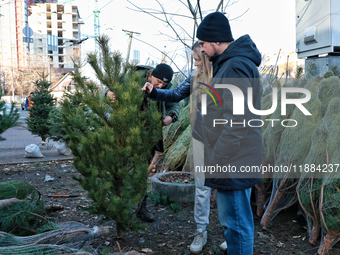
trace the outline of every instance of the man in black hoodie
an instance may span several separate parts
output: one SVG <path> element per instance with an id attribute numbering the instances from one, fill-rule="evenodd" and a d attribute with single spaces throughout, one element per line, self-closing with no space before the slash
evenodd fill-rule
<path id="1" fill-rule="evenodd" d="M 202 107 L 203 123 L 204 160 L 205 166 L 201 168 L 195 166 L 195 171 L 202 171 L 206 173 L 205 185 L 217 189 L 217 204 L 220 223 L 225 229 L 224 234 L 228 246 L 226 254 L 237 255 L 253 255 L 254 231 L 254 226 L 252 210 L 250 203 L 251 191 L 252 187 L 260 181 L 261 175 L 262 151 L 261 118 L 253 113 L 253 108 L 260 110 L 261 93 L 258 67 L 261 62 L 261 55 L 249 35 L 245 35 L 234 41 L 228 20 L 221 12 L 215 12 L 206 16 L 197 29 L 197 37 L 201 46 L 201 51 L 208 55 L 213 66 L 213 79 L 210 85 L 216 91 L 215 95 L 221 99 L 220 103 L 216 104 L 211 96 L 206 98 L 206 105 Z M 249 103 L 254 107 L 248 107 Z"/>

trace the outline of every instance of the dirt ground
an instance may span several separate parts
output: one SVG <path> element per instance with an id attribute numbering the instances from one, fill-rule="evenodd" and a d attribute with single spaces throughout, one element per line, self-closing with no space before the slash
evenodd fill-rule
<path id="1" fill-rule="evenodd" d="M 101 254 L 110 254 L 118 251 L 117 241 L 123 251 L 135 250 L 140 252 L 144 251 L 153 254 L 165 255 L 190 254 L 189 246 L 192 241 L 195 228 L 193 213 L 193 204 L 182 204 L 180 212 L 174 213 L 169 206 L 155 205 L 149 200 L 148 206 L 155 216 L 155 221 L 151 223 L 144 223 L 147 231 L 127 232 L 117 240 L 114 221 L 103 222 L 101 215 L 91 215 L 86 211 L 80 210 L 80 207 L 90 205 L 91 201 L 86 197 L 86 193 L 71 176 L 79 174 L 72 165 L 72 161 L 53 161 L 27 164 L 9 165 L 0 165 L 0 182 L 12 180 L 25 180 L 37 188 L 41 193 L 46 205 L 62 205 L 65 209 L 49 214 L 50 219 L 56 222 L 77 221 L 90 227 L 107 225 L 112 226 L 110 234 L 98 238 L 90 245 Z M 261 227 L 259 218 L 255 216 L 255 244 L 254 251 L 255 255 L 265 254 L 269 255 L 280 254 L 284 255 L 299 254 L 316 254 L 318 247 L 309 245 L 306 221 L 298 212 L 298 206 L 293 206 L 277 215 L 271 222 L 266 230 Z M 220 254 L 219 246 L 223 239 L 223 231 L 218 221 L 217 210 L 215 207 L 211 212 L 208 230 L 208 242 L 201 254 Z M 49 194 L 77 194 L 79 197 L 65 198 L 58 198 L 48 197 Z M 334 246 L 329 254 L 333 255 L 340 254 L 340 244 Z M 48 182 L 44 182 L 46 174 L 55 179 Z"/>

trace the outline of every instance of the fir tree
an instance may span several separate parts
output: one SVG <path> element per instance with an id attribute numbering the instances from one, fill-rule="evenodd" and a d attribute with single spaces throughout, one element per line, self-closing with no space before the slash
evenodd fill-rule
<path id="1" fill-rule="evenodd" d="M 66 143 L 68 139 L 68 137 L 65 131 L 62 127 L 62 122 L 60 110 L 59 108 L 54 108 L 49 114 L 49 122 L 50 126 L 49 131 L 49 138 L 54 141 L 64 140 Z"/>
<path id="2" fill-rule="evenodd" d="M 54 109 L 55 105 L 55 99 L 51 94 L 50 87 L 50 83 L 46 81 L 44 74 L 43 74 L 41 79 L 35 82 L 36 85 L 36 89 L 34 97 L 30 99 L 33 103 L 32 107 L 28 109 L 29 113 L 29 117 L 26 119 L 28 130 L 33 134 L 40 136 L 44 145 L 46 139 L 49 135 L 49 130 L 50 126 L 49 119 L 49 113 Z"/>
<path id="3" fill-rule="evenodd" d="M 54 141 L 58 141 L 62 140 L 66 142 L 68 145 L 69 141 L 69 137 L 64 127 L 63 126 L 63 120 L 61 110 L 61 109 L 56 107 L 52 109 L 52 110 L 49 114 L 49 124 L 50 124 L 48 137 L 52 140 Z M 63 95 L 62 100 L 67 99 L 70 104 L 72 104 L 70 106 L 73 110 L 77 107 L 81 107 L 85 111 L 89 109 L 86 106 L 82 105 L 80 101 L 79 100 L 79 96 L 77 96 L 78 91 L 74 94 L 73 94 L 69 92 L 65 92 Z"/>
<path id="4" fill-rule="evenodd" d="M 19 119 L 20 115 L 17 108 L 15 106 L 14 108 L 14 103 L 12 103 L 11 109 L 8 115 L 6 112 L 6 110 L 5 106 L 6 102 L 0 100 L 0 142 L 1 141 L 6 139 L 2 137 L 1 138 L 1 134 L 8 129 L 12 127 L 17 125 L 17 120 Z M 1 100 L 2 93 L 2 89 L 0 85 L 0 98 Z"/>
<path id="5" fill-rule="evenodd" d="M 123 62 L 120 54 L 116 52 L 112 53 L 108 50 L 108 38 L 104 36 L 98 39 L 101 48 L 103 71 L 95 54 L 88 54 L 87 61 L 94 70 L 99 81 L 116 94 L 116 102 L 112 103 L 109 98 L 103 96 L 97 84 L 84 78 L 77 69 L 73 75 L 73 77 L 77 92 L 72 99 L 82 103 L 78 105 L 66 98 L 62 103 L 62 124 L 70 140 L 69 145 L 74 155 L 74 167 L 83 175 L 77 179 L 83 188 L 88 191 L 88 197 L 93 200 L 93 204 L 89 209 L 91 213 L 100 214 L 116 221 L 119 236 L 126 229 L 134 230 L 141 227 L 134 219 L 138 203 L 144 198 L 147 187 L 147 167 L 151 149 L 161 137 L 161 117 L 158 113 L 155 102 L 150 102 L 148 107 L 142 110 L 141 107 L 145 101 L 141 88 L 144 81 L 139 73 L 135 71 L 135 67 Z"/>

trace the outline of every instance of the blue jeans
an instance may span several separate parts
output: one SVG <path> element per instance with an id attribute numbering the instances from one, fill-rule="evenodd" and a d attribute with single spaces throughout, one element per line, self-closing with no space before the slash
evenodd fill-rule
<path id="1" fill-rule="evenodd" d="M 200 167 L 204 165 L 204 147 L 203 143 L 194 138 L 192 139 L 193 145 L 193 157 L 194 163 L 195 185 L 195 195 L 194 214 L 194 218 L 197 225 L 197 229 L 201 228 L 204 231 L 209 223 L 210 204 L 211 188 L 204 185 L 205 181 L 205 172 L 196 171 L 196 166 Z"/>
<path id="2" fill-rule="evenodd" d="M 250 203 L 251 188 L 245 190 L 227 191 L 217 191 L 216 199 L 220 223 L 224 228 L 224 235 L 228 246 L 227 250 L 229 255 L 253 255 L 254 235 L 254 226 L 253 215 Z"/>

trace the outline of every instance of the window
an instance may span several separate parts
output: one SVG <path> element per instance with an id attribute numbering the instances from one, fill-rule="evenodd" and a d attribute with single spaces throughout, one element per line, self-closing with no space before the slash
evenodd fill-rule
<path id="1" fill-rule="evenodd" d="M 134 50 L 133 53 L 133 62 L 137 64 L 140 63 L 140 51 L 138 50 Z"/>

